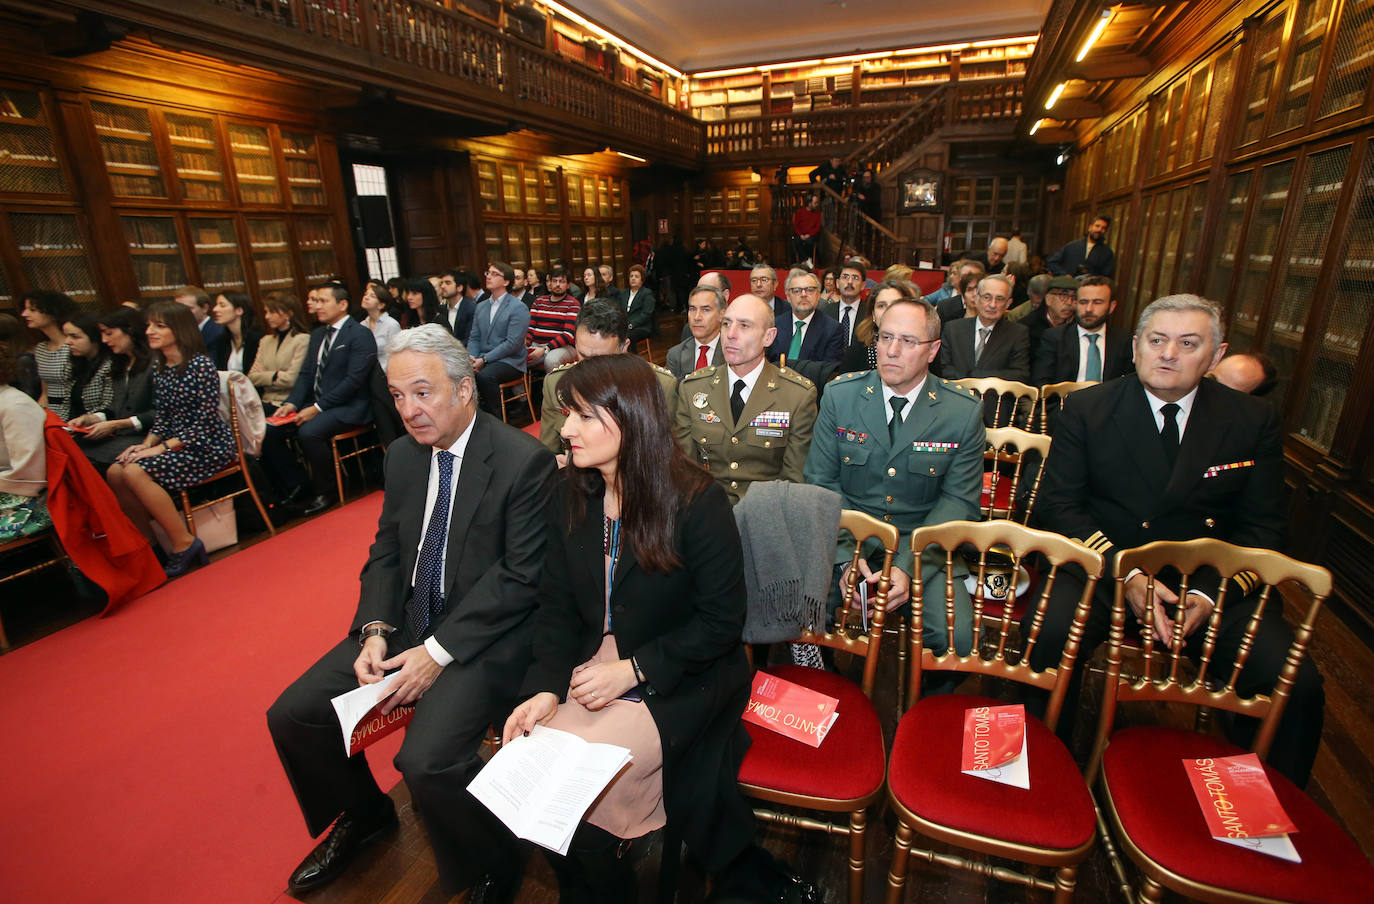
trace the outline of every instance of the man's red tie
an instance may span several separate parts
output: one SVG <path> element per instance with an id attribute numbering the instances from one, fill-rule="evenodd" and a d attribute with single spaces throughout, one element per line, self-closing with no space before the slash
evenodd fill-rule
<path id="1" fill-rule="evenodd" d="M 707 346 L 703 345 L 699 345 L 699 350 L 695 368 L 699 370 L 707 367 Z"/>

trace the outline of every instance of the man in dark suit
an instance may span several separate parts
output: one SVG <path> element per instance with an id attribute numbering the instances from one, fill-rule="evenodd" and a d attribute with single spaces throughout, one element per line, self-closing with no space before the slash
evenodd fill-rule
<path id="1" fill-rule="evenodd" d="M 441 303 L 438 321 L 447 328 L 461 343 L 468 341 L 476 305 L 473 293 L 477 283 L 475 276 L 469 273 L 455 269 L 442 271 L 437 292 Z"/>
<path id="2" fill-rule="evenodd" d="M 1103 554 L 1109 574 L 1117 552 L 1157 540 L 1184 541 L 1207 536 L 1243 546 L 1278 549 L 1285 519 L 1279 422 L 1273 406 L 1202 378 L 1226 353 L 1216 306 L 1196 296 L 1180 295 L 1158 299 L 1142 312 L 1134 343 L 1137 373 L 1080 391 L 1062 411 L 1046 465 L 1036 517 L 1038 525 L 1073 538 Z M 1321 738 L 1323 699 L 1320 676 L 1309 659 L 1300 668 L 1268 761 L 1300 786 L 1306 783 Z M 1246 696 L 1272 690 L 1293 639 L 1279 605 L 1270 600 L 1236 690 Z M 1057 663 L 1085 582 L 1081 570 L 1061 569 L 1031 662 L 1039 670 Z M 1256 576 L 1243 572 L 1228 589 L 1212 662 L 1230 664 L 1258 599 Z M 1166 573 L 1158 584 L 1154 610 L 1145 610 L 1145 577 L 1137 574 L 1125 583 L 1134 617 L 1126 633 L 1152 629 L 1162 642 L 1170 643 L 1179 584 Z M 1194 574 L 1186 599 L 1183 630 L 1190 654 L 1197 656 L 1220 586 L 1216 571 Z M 1108 632 L 1114 583 L 1105 577 L 1097 586 L 1078 661 L 1085 662 Z M 1256 727 L 1254 719 L 1237 719 L 1232 741 L 1247 745 Z M 1074 715 L 1079 669 L 1064 712 Z M 1074 718 L 1059 723 L 1071 732 Z"/>
<path id="3" fill-rule="evenodd" d="M 668 369 L 679 381 L 694 371 L 726 363 L 721 348 L 720 329 L 726 303 L 724 293 L 709 285 L 699 285 L 689 294 L 687 308 L 687 325 L 690 331 L 688 338 L 668 351 L 665 363 Z"/>
<path id="4" fill-rule="evenodd" d="M 273 740 L 312 836 L 334 827 L 290 877 L 291 892 L 309 891 L 338 877 L 360 848 L 396 825 L 394 805 L 377 785 L 363 755 L 345 756 L 330 698 L 359 686 L 375 683 L 393 669 L 395 689 L 382 708 L 415 703 L 415 712 L 396 760 L 434 848 L 441 884 L 451 895 L 472 887 L 468 901 L 511 901 L 519 881 L 519 854 L 511 833 L 465 790 L 483 764 L 477 752 L 488 725 L 504 723 L 530 659 L 532 621 L 543 562 L 546 500 L 555 468 L 553 455 L 530 436 L 478 411 L 470 355 L 438 324 L 402 332 L 390 342 L 387 378 L 408 435 L 392 443 L 386 455 L 386 494 L 376 536 L 361 576 L 360 600 L 348 634 L 282 694 L 266 714 Z"/>
<path id="5" fill-rule="evenodd" d="M 970 259 L 978 261 L 983 267 L 987 275 L 1004 273 L 1005 259 L 1009 246 L 1008 239 L 998 236 L 990 241 L 986 251 L 970 255 Z"/>
<path id="6" fill-rule="evenodd" d="M 1006 320 L 1006 312 L 1011 299 L 1012 282 L 1002 275 L 990 275 L 979 281 L 979 301 L 977 317 L 952 321 L 945 326 L 935 369 L 938 375 L 947 379 L 980 378 L 987 377 L 1026 382 L 1030 373 L 1029 333 L 1024 325 Z"/>
<path id="7" fill-rule="evenodd" d="M 836 280 L 836 290 L 840 297 L 840 301 L 827 303 L 821 308 L 822 312 L 840 324 L 842 346 L 847 349 L 854 342 L 854 331 L 861 318 L 862 294 L 867 276 L 868 262 L 861 258 L 854 258 L 843 264 Z"/>
<path id="8" fill-rule="evenodd" d="M 1126 330 L 1110 326 L 1106 321 L 1116 307 L 1113 282 L 1107 277 L 1088 277 L 1078 285 L 1075 317 L 1074 321 L 1043 331 L 1031 374 L 1033 385 L 1041 386 L 1051 383 L 1070 381 L 1106 381 L 1133 372 L 1131 336 Z M 1047 297 L 1047 305 L 1054 301 Z M 1052 281 L 1051 292 L 1056 291 Z"/>
<path id="9" fill-rule="evenodd" d="M 1111 219 L 1105 216 L 1098 216 L 1092 222 L 1085 238 L 1069 242 L 1049 257 L 1046 263 L 1051 272 L 1056 275 L 1083 276 L 1088 275 L 1112 278 L 1115 274 L 1115 258 L 1113 250 L 1105 243 Z"/>
<path id="10" fill-rule="evenodd" d="M 314 288 L 317 299 L 317 319 L 325 326 L 312 332 L 306 356 L 289 398 L 274 414 L 278 416 L 294 415 L 294 430 L 310 467 L 309 475 L 285 441 L 291 426 L 268 426 L 263 443 L 262 462 L 289 504 L 302 498 L 308 486 L 312 492 L 303 514 L 316 514 L 330 506 L 335 487 L 331 437 L 345 430 L 372 422 L 372 412 L 368 379 L 377 357 L 377 345 L 370 331 L 349 316 L 349 292 L 341 283 L 327 283 Z"/>
<path id="11" fill-rule="evenodd" d="M 753 266 L 750 273 L 750 293 L 768 301 L 775 317 L 783 315 L 791 312 L 791 305 L 788 300 L 777 295 L 777 289 L 778 279 L 776 270 L 767 264 L 760 263 Z"/>
<path id="12" fill-rule="evenodd" d="M 793 269 L 788 277 L 786 290 L 793 308 L 789 313 L 776 315 L 774 324 L 778 332 L 768 351 L 768 360 L 776 363 L 782 355 L 786 355 L 788 365 L 796 369 L 799 361 L 825 362 L 837 364 L 842 359 L 844 348 L 838 323 L 818 310 L 820 298 L 820 279 L 807 270 Z"/>
<path id="13" fill-rule="evenodd" d="M 696 285 L 714 288 L 719 292 L 722 299 L 722 312 L 728 305 L 732 292 L 729 280 L 721 272 L 713 272 L 702 275 Z M 681 341 L 685 342 L 693 337 L 690 320 L 684 324 L 681 335 Z M 776 303 L 778 299 L 774 298 L 774 307 L 775 314 L 778 309 Z M 776 275 L 774 273 L 772 283 L 776 289 Z M 786 310 L 790 311 L 790 305 L 783 301 Z M 768 267 L 770 273 L 774 272 Z"/>

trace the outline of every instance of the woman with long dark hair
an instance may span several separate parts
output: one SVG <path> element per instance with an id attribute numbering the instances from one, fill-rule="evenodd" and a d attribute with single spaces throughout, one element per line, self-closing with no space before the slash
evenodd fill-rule
<path id="1" fill-rule="evenodd" d="M 438 318 L 440 309 L 437 292 L 431 282 L 424 278 L 413 278 L 406 283 L 404 294 L 405 309 L 403 311 L 402 328 L 406 329 L 433 322 Z"/>
<path id="2" fill-rule="evenodd" d="M 611 290 L 598 266 L 589 266 L 584 269 L 582 281 L 585 293 L 582 299 L 582 303 L 598 298 L 611 298 Z"/>
<path id="3" fill-rule="evenodd" d="M 216 369 L 248 373 L 256 359 L 262 335 L 256 324 L 255 311 L 251 300 L 246 294 L 237 292 L 227 292 L 217 295 L 211 310 L 211 316 L 217 324 L 224 328 L 227 341 L 220 343 L 215 350 L 214 361 Z"/>
<path id="4" fill-rule="evenodd" d="M 551 503 L 544 579 L 536 620 L 535 658 L 522 689 L 527 698 L 508 718 L 502 735 L 507 742 L 541 724 L 632 749 L 633 759 L 586 814 L 566 858 L 551 854 L 563 902 L 624 902 L 632 899 L 633 877 L 625 853 L 629 842 L 672 821 L 699 861 L 715 872 L 737 860 L 752 844 L 754 817 L 736 787 L 739 766 L 749 742 L 740 720 L 749 696 L 750 670 L 741 641 L 746 602 L 740 542 L 726 493 L 687 458 L 673 438 L 663 396 L 650 365 L 636 357 L 621 354 L 584 359 L 559 382 L 556 396 L 569 415 L 561 431 L 570 459 Z"/>
<path id="5" fill-rule="evenodd" d="M 103 315 L 99 320 L 101 342 L 111 351 L 113 392 L 110 405 L 98 411 L 90 412 L 81 419 L 89 432 L 76 437 L 79 446 L 95 466 L 103 471 L 128 447 L 135 444 L 154 418 L 151 353 L 147 343 L 146 324 L 138 309 L 122 306 Z"/>
<path id="6" fill-rule="evenodd" d="M 109 350 L 101 341 L 98 321 L 88 313 L 79 311 L 72 314 L 61 327 L 71 354 L 72 379 L 68 402 L 68 420 L 82 427 L 95 422 L 94 412 L 102 411 L 113 402 L 112 356 Z"/>
<path id="7" fill-rule="evenodd" d="M 170 494 L 195 485 L 221 470 L 235 454 L 235 444 L 228 424 L 219 416 L 220 384 L 214 364 L 205 353 L 203 338 L 191 310 L 175 302 L 159 302 L 148 309 L 146 335 L 155 360 L 154 381 L 155 416 L 147 438 L 123 451 L 105 475 L 120 504 L 132 522 L 152 540 L 151 521 L 156 521 L 171 542 L 165 567 L 168 576 L 178 576 L 209 560 L 203 543 L 188 530 Z"/>
<path id="8" fill-rule="evenodd" d="M 275 292 L 264 299 L 264 319 L 270 332 L 259 341 L 257 352 L 249 372 L 249 379 L 259 391 L 265 413 L 270 415 L 286 400 L 293 388 L 304 361 L 310 338 L 310 330 L 300 303 L 294 295 Z"/>

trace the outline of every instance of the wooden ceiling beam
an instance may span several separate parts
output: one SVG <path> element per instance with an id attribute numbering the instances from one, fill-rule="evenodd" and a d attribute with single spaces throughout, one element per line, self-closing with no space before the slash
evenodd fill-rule
<path id="1" fill-rule="evenodd" d="M 1066 72 L 1069 78 L 1092 82 L 1145 77 L 1153 71 L 1154 65 L 1150 58 L 1142 55 L 1124 54 L 1114 54 L 1109 56 L 1092 57 L 1082 62 L 1073 64 Z"/>
<path id="2" fill-rule="evenodd" d="M 1101 103 L 1092 100 L 1073 98 L 1061 98 L 1049 113 L 1055 118 L 1063 121 L 1086 119 L 1094 119 L 1102 117 L 1107 112 Z"/>

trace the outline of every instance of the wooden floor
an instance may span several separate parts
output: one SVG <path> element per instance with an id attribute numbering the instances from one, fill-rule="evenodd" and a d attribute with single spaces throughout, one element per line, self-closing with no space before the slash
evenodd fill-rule
<path id="1" fill-rule="evenodd" d="M 1328 612 L 1319 623 L 1311 653 L 1325 679 L 1327 702 L 1323 740 L 1308 793 L 1346 828 L 1369 856 L 1374 850 L 1374 654 L 1370 638 L 1351 628 L 1337 613 Z M 327 888 L 300 897 L 311 904 L 442 904 L 464 900 L 447 896 L 439 889 L 432 855 L 403 783 L 393 793 L 402 822 L 397 834 L 364 853 L 345 875 Z M 60 568 L 14 582 L 0 592 L 0 610 L 15 646 L 32 641 L 99 611 L 94 601 L 74 597 L 64 572 Z M 769 828 L 760 830 L 760 841 L 804 876 L 828 889 L 828 902 L 847 901 L 846 847 L 841 838 Z M 912 862 L 907 902 L 1048 902 L 1049 894 Z M 865 901 L 881 901 L 891 855 L 893 822 L 885 802 L 870 812 Z M 1080 874 L 1077 900 L 1087 902 L 1121 900 L 1103 853 L 1096 847 Z M 523 904 L 552 904 L 557 901 L 556 882 L 541 853 L 531 851 L 525 865 L 525 878 L 517 900 Z M 895 657 L 886 649 L 880 672 L 877 702 L 889 741 L 895 728 Z M 1101 683 L 1087 682 L 1078 719 L 1075 752 L 1081 761 L 1086 754 Z M 660 853 L 655 836 L 637 853 L 642 902 L 651 901 Z M 689 866 L 683 870 L 678 901 L 687 904 L 705 899 L 704 880 Z M 653 343 L 657 363 L 680 334 L 681 316 L 665 317 L 661 337 Z M 1123 713 L 1123 722 L 1172 721 L 1180 716 L 1152 709 Z M 263 534 L 215 555 L 216 559 L 267 537 Z M 312 844 L 303 834 L 300 843 L 302 857 Z"/>

